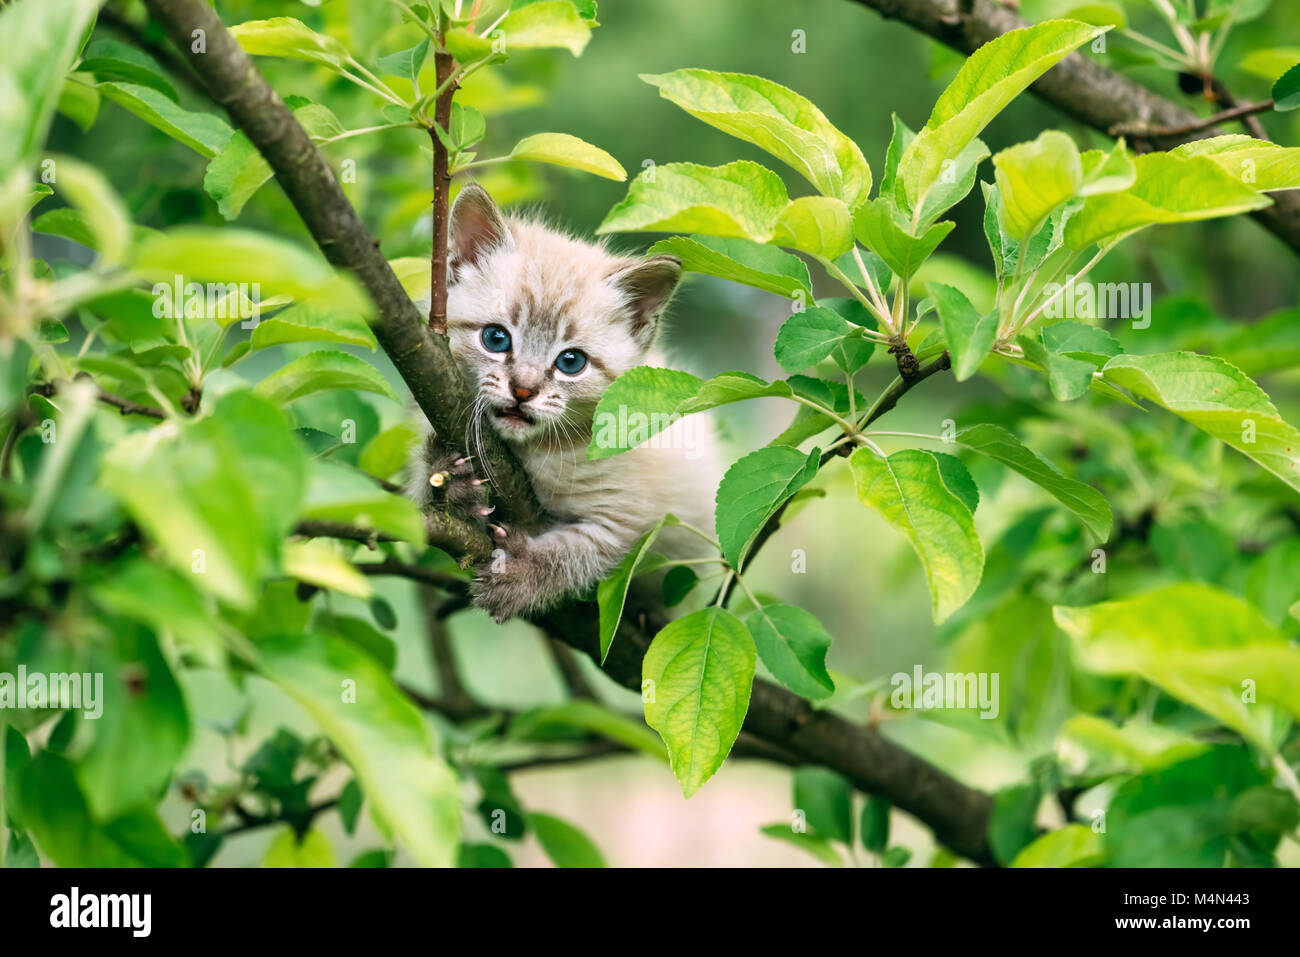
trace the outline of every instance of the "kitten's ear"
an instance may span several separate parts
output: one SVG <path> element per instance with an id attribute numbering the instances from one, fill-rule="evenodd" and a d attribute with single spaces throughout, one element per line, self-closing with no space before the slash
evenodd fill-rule
<path id="1" fill-rule="evenodd" d="M 453 282 L 457 270 L 466 266 L 477 265 L 492 250 L 512 242 L 508 227 L 502 214 L 487 192 L 476 184 L 470 183 L 460 190 L 450 212 L 449 223 L 449 264 Z"/>
<path id="2" fill-rule="evenodd" d="M 657 321 L 680 281 L 682 270 L 681 260 L 670 256 L 658 256 L 635 262 L 612 273 L 608 281 L 625 296 L 625 306 L 631 321 L 631 331 L 636 338 L 646 340 L 652 338 Z"/>

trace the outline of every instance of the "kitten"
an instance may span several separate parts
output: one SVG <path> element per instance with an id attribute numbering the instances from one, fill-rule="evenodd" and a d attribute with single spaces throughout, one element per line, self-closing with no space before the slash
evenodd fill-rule
<path id="1" fill-rule="evenodd" d="M 536 222 L 504 217 L 485 191 L 471 183 L 459 193 L 450 215 L 448 325 L 450 348 L 476 390 L 467 434 L 491 427 L 514 449 L 546 514 L 548 527 L 532 536 L 494 526 L 499 551 L 478 569 L 472 588 L 476 603 L 499 620 L 543 610 L 567 595 L 584 593 L 607 575 L 633 544 L 666 513 L 713 534 L 713 502 L 719 471 L 713 436 L 700 416 L 687 416 L 637 449 L 593 462 L 586 458 L 597 402 L 612 380 L 636 365 L 666 366 L 656 346 L 662 313 L 681 277 L 681 262 L 668 256 L 632 260 L 560 234 Z M 474 504 L 481 481 L 458 450 L 445 450 L 431 433 L 412 461 L 408 492 L 422 506 L 450 500 L 483 515 L 490 510 Z M 677 557 L 700 553 L 701 540 L 683 528 L 668 528 L 653 549 Z M 434 472 L 447 486 L 442 494 L 429 483 Z"/>

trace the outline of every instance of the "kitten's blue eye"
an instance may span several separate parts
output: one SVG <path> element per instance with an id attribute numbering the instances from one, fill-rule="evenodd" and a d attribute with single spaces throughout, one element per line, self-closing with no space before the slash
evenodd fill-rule
<path id="1" fill-rule="evenodd" d="M 489 352 L 498 353 L 509 351 L 512 344 L 511 336 L 503 326 L 493 324 L 484 328 L 481 334 L 481 340 L 484 346 Z"/>
<path id="2" fill-rule="evenodd" d="M 559 371 L 568 375 L 576 375 L 586 367 L 588 361 L 587 357 L 581 350 L 569 349 L 560 353 L 555 362 L 555 366 Z"/>

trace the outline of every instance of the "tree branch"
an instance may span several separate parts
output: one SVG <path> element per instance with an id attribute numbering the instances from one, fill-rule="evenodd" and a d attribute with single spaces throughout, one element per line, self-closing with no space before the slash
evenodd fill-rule
<path id="1" fill-rule="evenodd" d="M 465 385 L 444 337 L 432 336 L 308 136 L 256 70 L 205 0 L 144 0 L 174 42 L 184 52 L 210 92 L 263 155 L 314 238 L 332 264 L 349 269 L 361 280 L 380 312 L 373 326 L 378 340 L 441 437 L 463 448 L 464 424 L 456 411 L 467 407 Z M 985 835 L 992 804 L 990 796 L 968 787 L 870 730 L 825 711 L 817 711 L 794 694 L 760 680 L 755 681 L 745 731 L 798 762 L 824 765 L 918 817 L 952 850 L 982 864 L 993 862 Z M 652 602 L 626 617 L 604 668 L 613 678 L 629 688 L 640 688 L 642 659 L 652 637 L 665 622 L 663 611 Z M 535 522 L 539 511 L 527 478 L 509 453 L 495 443 L 489 452 L 502 512 L 525 527 Z M 595 606 L 574 601 L 537 620 L 547 632 L 599 660 Z M 207 54 L 191 53 L 190 38 L 194 29 L 206 31 Z M 491 541 L 481 534 L 483 548 L 490 554 Z"/>
<path id="2" fill-rule="evenodd" d="M 435 52 L 435 74 L 438 89 L 447 88 L 436 98 L 434 116 L 435 128 L 430 130 L 434 155 L 433 174 L 433 244 L 431 258 L 431 286 L 429 324 L 434 335 L 446 336 L 448 261 L 448 229 L 450 202 L 450 180 L 448 151 L 439 134 L 449 135 L 452 101 L 457 85 L 451 78 L 455 68 L 455 60 L 450 54 L 440 50 Z"/>
<path id="3" fill-rule="evenodd" d="M 378 309 L 372 330 L 441 440 L 448 448 L 467 449 L 465 410 L 470 408 L 471 396 L 444 336 L 431 335 L 411 300 L 340 187 L 330 167 L 280 97 L 269 86 L 205 0 L 146 0 L 146 4 L 203 82 L 213 100 L 225 108 L 236 125 L 259 150 L 324 255 L 333 265 L 350 270 L 360 281 Z M 478 452 L 498 480 L 494 483 L 504 520 L 526 528 L 534 526 L 539 516 L 535 497 L 513 454 L 486 429 Z M 206 53 L 194 52 L 191 35 L 198 28 L 206 36 Z M 492 544 L 484 532 L 481 553 L 490 554 Z"/>
<path id="4" fill-rule="evenodd" d="M 139 415 L 160 420 L 166 419 L 166 413 L 160 408 L 134 402 L 108 392 L 96 386 L 98 400 L 119 410 L 122 415 Z M 40 395 L 49 398 L 56 394 L 59 385 L 55 382 L 35 384 L 28 390 L 30 394 Z M 79 373 L 77 378 L 91 378 L 85 373 Z"/>
<path id="5" fill-rule="evenodd" d="M 1030 88 L 1035 94 L 1067 114 L 1104 133 L 1139 121 L 1152 127 L 1176 129 L 1198 123 L 1199 116 L 1077 52 L 1060 61 Z M 965 54 L 1004 33 L 1029 26 L 1027 21 L 992 0 L 972 0 L 956 9 L 950 0 L 853 0 L 879 12 L 885 17 L 899 20 Z M 1269 193 L 1275 204 L 1250 214 L 1293 249 L 1300 253 L 1300 196 L 1295 192 Z M 1167 149 L 1190 140 L 1220 135 L 1223 131 L 1214 127 L 1165 137 L 1153 135 L 1153 146 Z"/>

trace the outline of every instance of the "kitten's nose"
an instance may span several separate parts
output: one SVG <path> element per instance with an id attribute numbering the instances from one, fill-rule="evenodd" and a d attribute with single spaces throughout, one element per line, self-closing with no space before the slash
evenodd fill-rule
<path id="1" fill-rule="evenodd" d="M 512 384 L 511 388 L 512 394 L 521 402 L 526 401 L 537 394 L 537 390 L 521 386 L 516 384 Z"/>

